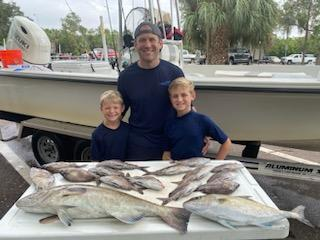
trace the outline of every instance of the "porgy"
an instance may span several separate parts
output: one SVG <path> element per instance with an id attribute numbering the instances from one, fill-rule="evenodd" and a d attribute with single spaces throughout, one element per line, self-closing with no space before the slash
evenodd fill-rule
<path id="1" fill-rule="evenodd" d="M 268 206 L 247 198 L 248 197 L 242 197 L 214 194 L 202 196 L 193 198 L 187 201 L 183 204 L 184 208 L 196 214 L 217 222 L 226 227 L 233 229 L 238 226 L 253 225 L 266 228 L 271 226 L 275 222 L 287 218 L 294 218 L 312 227 L 314 226 L 304 217 L 304 206 L 299 206 L 291 211 L 284 211 Z"/>
<path id="2" fill-rule="evenodd" d="M 53 175 L 48 171 L 47 170 L 33 167 L 30 170 L 30 177 L 35 186 L 36 190 L 41 190 L 46 189 L 54 185 L 55 179 Z"/>
<path id="3" fill-rule="evenodd" d="M 39 191 L 29 195 L 17 201 L 16 206 L 24 211 L 34 213 L 46 213 L 56 215 L 63 224 L 67 226 L 71 225 L 73 219 L 103 218 L 111 216 L 119 220 L 124 223 L 133 224 L 137 222 L 146 216 L 157 216 L 173 228 L 182 233 L 186 233 L 190 212 L 184 209 L 161 206 L 155 204 L 115 190 L 88 185 L 78 184 L 69 184 L 71 185 L 56 186 L 43 191 Z M 51 215 L 48 219 L 52 219 Z"/>

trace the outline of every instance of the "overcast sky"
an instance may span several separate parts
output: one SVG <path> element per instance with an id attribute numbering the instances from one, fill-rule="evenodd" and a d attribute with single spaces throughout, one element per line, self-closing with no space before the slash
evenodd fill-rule
<path id="1" fill-rule="evenodd" d="M 81 19 L 81 24 L 87 28 L 97 28 L 99 25 L 99 17 L 100 15 L 104 17 L 104 22 L 106 27 L 109 28 L 109 23 L 106 5 L 106 0 L 4 0 L 4 2 L 15 2 L 17 6 L 19 6 L 21 10 L 24 14 L 32 19 L 43 28 L 61 28 L 61 19 L 65 17 L 70 11 L 70 9 L 76 13 Z M 107 0 L 109 7 L 113 28 L 118 29 L 118 0 Z M 123 5 L 125 16 L 133 7 L 142 6 L 149 0 L 123 0 Z M 164 11 L 170 12 L 170 0 L 161 0 L 161 10 Z M 154 5 L 156 6 L 156 1 L 154 1 Z"/>

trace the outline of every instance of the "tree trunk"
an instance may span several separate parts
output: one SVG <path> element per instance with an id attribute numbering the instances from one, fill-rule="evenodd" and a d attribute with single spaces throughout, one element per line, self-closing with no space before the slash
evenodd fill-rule
<path id="1" fill-rule="evenodd" d="M 207 53 L 207 64 L 224 64 L 227 62 L 228 56 L 228 49 L 229 45 L 228 38 L 228 31 L 226 27 L 224 26 L 220 26 L 216 31 L 211 33 L 210 36 L 210 40 L 209 45 L 210 43 Z"/>
<path id="2" fill-rule="evenodd" d="M 302 60 L 301 64 L 303 65 L 305 61 L 304 62 L 305 58 L 306 57 L 304 57 L 307 45 L 308 38 L 309 32 L 309 23 L 311 15 L 312 1 L 313 0 L 309 0 L 309 3 L 307 15 L 307 20 L 305 28 L 305 36 L 303 45 L 302 54 Z"/>

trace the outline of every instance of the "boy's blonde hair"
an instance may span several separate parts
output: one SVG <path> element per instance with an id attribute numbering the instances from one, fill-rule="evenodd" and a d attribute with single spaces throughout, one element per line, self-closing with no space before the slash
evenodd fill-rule
<path id="1" fill-rule="evenodd" d="M 168 90 L 170 94 L 172 90 L 177 88 L 180 87 L 184 87 L 189 89 L 191 91 L 189 92 L 194 92 L 195 87 L 194 86 L 193 82 L 189 80 L 184 77 L 180 77 L 178 78 L 177 78 L 171 82 L 168 89 Z"/>
<path id="2" fill-rule="evenodd" d="M 120 92 L 119 92 L 115 90 L 108 90 L 104 92 L 103 92 L 100 97 L 100 108 L 102 108 L 102 107 L 105 102 L 118 103 L 122 105 L 123 105 L 123 100 L 121 95 Z"/>

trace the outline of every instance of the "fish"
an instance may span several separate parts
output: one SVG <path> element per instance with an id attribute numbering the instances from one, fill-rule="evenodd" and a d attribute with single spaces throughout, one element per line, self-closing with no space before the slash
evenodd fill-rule
<path id="1" fill-rule="evenodd" d="M 79 165 L 75 163 L 68 162 L 64 162 L 62 161 L 60 162 L 54 162 L 42 165 L 42 168 L 47 170 L 51 172 L 52 173 L 59 173 L 60 170 L 64 168 L 71 168 L 69 167 L 76 168 L 80 168 L 86 166 L 86 164 L 83 164 Z"/>
<path id="2" fill-rule="evenodd" d="M 128 180 L 131 183 L 147 189 L 155 190 L 156 191 L 160 191 L 164 189 L 165 187 L 161 181 L 156 178 L 152 176 L 136 176 L 132 177 L 128 174 L 127 173 L 126 177 Z"/>
<path id="3" fill-rule="evenodd" d="M 153 172 L 151 172 L 145 173 L 149 175 L 165 176 L 169 176 L 182 174 L 190 171 L 194 169 L 191 167 L 178 164 L 174 164 L 176 165 L 169 166 L 158 170 Z"/>
<path id="4" fill-rule="evenodd" d="M 267 228 L 272 226 L 274 222 L 287 218 L 294 218 L 311 227 L 313 226 L 304 216 L 305 207 L 301 205 L 290 211 L 284 211 L 263 204 L 248 198 L 249 197 L 232 196 L 216 194 L 210 194 L 204 196 L 196 197 L 184 202 L 183 207 L 187 210 L 195 214 L 211 220 L 215 221 L 224 226 L 231 229 L 234 229 L 239 226 L 253 225 L 258 227 Z"/>
<path id="5" fill-rule="evenodd" d="M 143 194 L 143 190 L 140 188 L 136 186 L 126 179 L 126 177 L 122 176 L 112 175 L 110 176 L 106 176 L 100 177 L 100 179 L 99 181 L 104 183 L 108 185 L 118 189 L 129 190 L 134 190 L 140 193 L 141 194 Z"/>
<path id="6" fill-rule="evenodd" d="M 30 170 L 30 177 L 37 191 L 40 190 L 46 189 L 54 185 L 55 181 L 53 174 L 48 171 L 47 170 L 33 167 Z"/>
<path id="7" fill-rule="evenodd" d="M 215 173 L 207 180 L 207 184 L 208 183 L 219 180 L 220 181 L 227 180 L 231 180 L 235 179 L 236 175 L 235 172 L 231 172 L 221 171 L 217 173 Z"/>
<path id="8" fill-rule="evenodd" d="M 244 167 L 241 163 L 237 163 L 231 162 L 233 163 L 225 163 L 218 166 L 212 169 L 212 173 L 215 173 L 223 171 L 236 171 Z"/>
<path id="9" fill-rule="evenodd" d="M 201 165 L 195 168 L 195 169 L 188 172 L 183 176 L 182 181 L 178 182 L 174 182 L 174 183 L 183 184 L 186 182 L 190 182 L 195 180 L 199 180 L 202 179 L 210 174 L 210 172 L 213 168 L 215 166 L 209 165 Z"/>
<path id="10" fill-rule="evenodd" d="M 141 170 L 145 172 L 149 172 L 145 169 L 149 167 L 150 166 L 139 166 L 134 164 L 130 164 L 122 161 L 120 160 L 107 160 L 97 163 L 96 167 L 106 167 L 119 170 L 130 170 L 137 169 Z"/>
<path id="11" fill-rule="evenodd" d="M 189 159 L 174 161 L 176 160 L 171 161 L 171 163 L 187 166 L 192 167 L 196 167 L 200 165 L 204 165 L 210 162 L 211 160 L 208 158 L 198 157 L 189 158 Z"/>
<path id="12" fill-rule="evenodd" d="M 95 167 L 88 169 L 88 171 L 97 175 L 102 176 L 106 176 L 115 175 L 124 176 L 124 173 L 118 170 L 113 169 L 108 167 Z"/>
<path id="13" fill-rule="evenodd" d="M 200 180 L 194 180 L 196 181 L 189 182 L 182 185 L 178 185 L 178 187 L 171 192 L 170 192 L 168 197 L 166 198 L 157 198 L 162 201 L 162 205 L 165 205 L 172 201 L 176 201 L 184 197 L 188 196 L 194 192 L 202 183 L 202 181 Z"/>
<path id="14" fill-rule="evenodd" d="M 57 218 L 66 226 L 71 226 L 73 219 L 91 219 L 113 217 L 124 223 L 133 224 L 148 216 L 158 216 L 167 224 L 181 233 L 186 233 L 190 216 L 190 212 L 182 208 L 164 207 L 119 191 L 107 188 L 103 188 L 90 185 L 80 184 L 71 184 L 52 187 L 44 191 L 38 191 L 20 199 L 16 202 L 16 206 L 23 211 L 31 213 L 43 213 L 52 214 L 48 217 L 39 221 L 45 223 L 47 219 L 53 218 L 53 215 L 57 215 Z"/>
<path id="15" fill-rule="evenodd" d="M 83 182 L 98 181 L 100 177 L 97 175 L 84 169 L 77 168 L 73 168 L 69 167 L 71 168 L 64 168 L 59 170 L 59 173 L 67 180 L 71 182 Z"/>
<path id="16" fill-rule="evenodd" d="M 205 184 L 198 187 L 196 191 L 198 191 L 207 194 L 230 194 L 234 192 L 240 185 L 240 184 L 234 181 L 230 180 L 218 180 L 220 179 L 213 181 Z"/>

